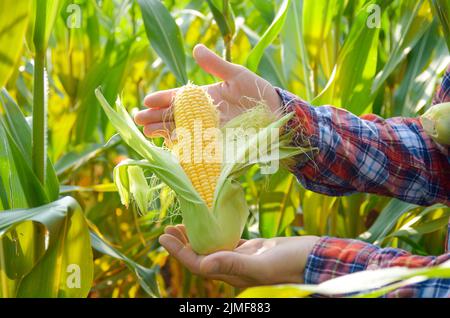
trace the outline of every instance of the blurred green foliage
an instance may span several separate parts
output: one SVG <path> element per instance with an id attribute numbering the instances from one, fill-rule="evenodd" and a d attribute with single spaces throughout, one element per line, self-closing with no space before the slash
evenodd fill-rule
<path id="1" fill-rule="evenodd" d="M 217 81 L 197 66 L 191 56 L 192 47 L 201 42 L 234 62 L 247 66 L 275 85 L 287 89 L 316 105 L 330 104 L 347 109 L 358 115 L 373 113 L 383 116 L 416 116 L 428 108 L 441 75 L 449 62 L 449 0 L 374 0 L 292 1 L 180 0 L 101 0 L 21 1 L 4 0 L 0 4 L 0 86 L 4 87 L 0 99 L 0 209 L 13 211 L 0 213 L 0 297 L 43 295 L 48 296 L 135 297 L 211 297 L 236 295 L 236 290 L 222 283 L 206 281 L 187 272 L 160 247 L 157 240 L 166 224 L 181 222 L 172 193 L 163 187 L 145 215 L 139 215 L 135 206 L 122 207 L 112 179 L 112 168 L 124 158 L 134 158 L 135 154 L 117 137 L 95 97 L 94 91 L 99 85 L 110 104 L 120 95 L 131 113 L 140 108 L 146 93 L 178 86 L 189 80 L 202 85 Z M 400 247 L 418 254 L 442 254 L 449 208 L 441 205 L 426 208 L 375 195 L 359 194 L 337 198 L 313 193 L 302 188 L 292 175 L 282 170 L 268 180 L 253 169 L 242 178 L 251 212 L 245 235 L 249 237 L 310 234 L 360 238 L 382 246 Z M 65 263 L 69 251 L 79 251 L 73 254 L 83 271 L 94 272 L 83 279 L 83 287 L 75 294 L 67 293 Z M 52 270 L 42 272 L 43 265 Z M 61 240 L 67 243 L 52 244 Z M 90 232 L 90 244 L 86 244 Z"/>

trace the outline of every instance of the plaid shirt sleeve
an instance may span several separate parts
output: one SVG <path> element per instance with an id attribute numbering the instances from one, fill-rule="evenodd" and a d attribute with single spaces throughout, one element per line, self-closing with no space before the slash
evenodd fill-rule
<path id="1" fill-rule="evenodd" d="M 311 155 L 314 160 L 299 159 L 293 170 L 302 184 L 308 189 L 330 195 L 345 195 L 356 191 L 390 195 L 415 204 L 429 205 L 438 202 L 450 205 L 450 155 L 449 148 L 434 143 L 424 132 L 418 119 L 409 118 L 394 118 L 386 120 L 374 115 L 368 115 L 360 118 L 344 110 L 329 106 L 313 107 L 289 92 L 277 89 L 286 108 L 295 111 L 296 115 L 289 125 L 296 131 L 294 143 L 299 146 L 313 146 L 319 150 Z M 343 275 L 359 271 L 397 266 L 410 267 L 423 267 L 437 265 L 450 259 L 450 253 L 439 256 L 417 256 L 400 249 L 390 248 L 382 248 L 357 240 L 322 237 L 314 247 L 309 257 L 305 268 L 304 279 L 306 284 L 316 284 Z M 405 286 L 389 293 L 384 297 L 450 297 L 450 279 L 431 279 L 421 283 Z M 450 66 L 433 101 L 434 104 L 450 101 Z"/>
<path id="2" fill-rule="evenodd" d="M 421 256 L 413 255 L 403 250 L 392 248 L 381 248 L 358 240 L 323 237 L 316 244 L 308 258 L 305 270 L 304 279 L 306 284 L 318 284 L 329 279 L 359 271 L 399 266 L 413 268 L 433 266 L 441 264 L 450 259 L 450 253 L 445 254 L 438 256 Z M 405 297 L 435 298 L 450 297 L 450 279 L 431 279 L 420 283 L 405 286 L 388 293 L 384 296 L 390 298 Z"/>
<path id="3" fill-rule="evenodd" d="M 443 79 L 442 84 L 438 89 L 437 93 L 435 95 L 433 100 L 433 104 L 436 104 L 450 102 L 450 65 Z"/>
<path id="4" fill-rule="evenodd" d="M 333 196 L 346 195 L 355 192 L 363 192 L 391 196 L 409 202 L 421 205 L 431 205 L 435 203 L 442 203 L 450 205 L 450 153 L 442 145 L 438 145 L 424 132 L 419 119 L 398 117 L 387 119 L 371 114 L 359 117 L 345 110 L 329 106 L 314 107 L 296 96 L 282 89 L 277 90 L 287 111 L 294 111 L 296 115 L 289 124 L 289 128 L 295 131 L 294 143 L 298 146 L 311 146 L 317 149 L 315 153 L 298 159 L 292 170 L 304 187 L 313 191 Z M 450 100 L 450 73 L 447 73 L 435 101 Z"/>

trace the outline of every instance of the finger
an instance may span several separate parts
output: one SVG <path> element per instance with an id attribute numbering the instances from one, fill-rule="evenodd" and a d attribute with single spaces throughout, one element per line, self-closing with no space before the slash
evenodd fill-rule
<path id="1" fill-rule="evenodd" d="M 182 243 L 179 239 L 172 235 L 168 234 L 164 234 L 159 237 L 159 241 L 162 246 L 173 256 L 189 270 L 195 274 L 200 273 L 200 264 L 202 257 L 196 254 L 189 246 Z"/>
<path id="2" fill-rule="evenodd" d="M 135 116 L 134 117 L 134 121 L 139 125 L 146 125 L 151 123 L 155 123 L 169 121 L 173 121 L 173 116 L 172 109 L 173 108 L 170 107 L 166 108 L 157 108 L 153 109 L 153 108 L 137 112 Z"/>
<path id="3" fill-rule="evenodd" d="M 170 106 L 173 98 L 177 92 L 178 88 L 173 88 L 175 89 L 164 90 L 149 94 L 144 99 L 144 105 L 149 108 L 166 108 Z"/>
<path id="4" fill-rule="evenodd" d="M 188 242 L 186 239 L 186 238 L 179 229 L 175 226 L 169 226 L 165 228 L 164 232 L 165 234 L 169 234 L 175 237 L 181 241 L 182 243 L 186 245 Z"/>
<path id="5" fill-rule="evenodd" d="M 189 241 L 186 230 L 185 226 L 182 224 L 177 224 L 176 227 L 184 237 L 187 242 L 189 242 Z"/>
<path id="6" fill-rule="evenodd" d="M 172 225 L 168 225 L 170 226 L 166 226 L 164 229 L 164 233 L 168 233 L 166 232 L 172 228 L 174 228 L 174 226 Z"/>
<path id="7" fill-rule="evenodd" d="M 261 247 L 253 244 L 243 244 L 239 246 L 234 250 L 234 251 L 241 254 L 251 255 L 256 253 L 260 248 Z"/>
<path id="8" fill-rule="evenodd" d="M 188 244 L 189 242 L 187 235 L 182 231 L 178 225 L 176 225 L 175 228 L 177 232 L 178 237 L 183 243 Z"/>
<path id="9" fill-rule="evenodd" d="M 186 228 L 184 224 L 177 224 L 176 227 L 177 227 L 184 233 L 186 233 Z"/>
<path id="10" fill-rule="evenodd" d="M 143 130 L 144 134 L 145 135 L 149 137 L 154 136 L 163 136 L 165 137 L 169 135 L 169 132 L 173 130 L 175 126 L 174 122 L 161 122 L 157 123 L 153 123 L 146 125 L 145 125 Z"/>
<path id="11" fill-rule="evenodd" d="M 245 69 L 244 67 L 226 61 L 217 55 L 202 44 L 199 44 L 194 47 L 193 54 L 194 58 L 199 66 L 207 72 L 225 81 L 230 79 L 234 77 Z"/>
<path id="12" fill-rule="evenodd" d="M 256 253 L 262 248 L 265 241 L 264 239 L 260 239 L 256 238 L 258 239 L 247 240 L 249 241 L 244 242 L 237 247 L 234 251 L 240 253 L 250 255 L 252 255 Z"/>
<path id="13" fill-rule="evenodd" d="M 239 277 L 220 274 L 207 274 L 201 271 L 200 268 L 201 260 L 204 258 L 195 254 L 190 248 L 183 244 L 178 238 L 179 233 L 174 233 L 174 235 L 168 233 L 176 232 L 178 228 L 183 228 L 185 225 L 179 225 L 175 226 L 169 226 L 165 228 L 165 234 L 161 236 L 159 240 L 161 245 L 172 255 L 186 267 L 192 272 L 203 276 L 209 279 L 218 280 L 223 281 L 238 287 L 249 285 L 243 279 Z M 198 260 L 194 260 L 187 252 L 176 252 L 185 249 L 187 249 L 191 251 Z"/>
<path id="14" fill-rule="evenodd" d="M 249 240 L 244 239 L 240 239 L 240 241 L 238 243 L 237 247 L 239 247 L 243 244 Z"/>

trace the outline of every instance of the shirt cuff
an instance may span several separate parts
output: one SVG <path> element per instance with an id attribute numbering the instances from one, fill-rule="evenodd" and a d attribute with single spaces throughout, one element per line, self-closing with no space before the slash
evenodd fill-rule
<path id="1" fill-rule="evenodd" d="M 294 112 L 295 116 L 286 124 L 286 131 L 293 131 L 292 146 L 306 148 L 312 148 L 312 150 L 306 153 L 300 155 L 295 158 L 296 163 L 295 163 L 297 170 L 305 164 L 315 155 L 318 153 L 320 144 L 320 133 L 318 124 L 319 120 L 318 116 L 313 107 L 297 96 L 283 89 L 276 87 L 276 90 L 282 101 L 282 109 L 284 114 Z"/>

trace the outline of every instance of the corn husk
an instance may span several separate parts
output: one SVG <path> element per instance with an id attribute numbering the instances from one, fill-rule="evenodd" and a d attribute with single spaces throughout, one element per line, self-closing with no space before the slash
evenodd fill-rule
<path id="1" fill-rule="evenodd" d="M 442 145 L 450 145 L 450 103 L 441 103 L 433 106 L 426 112 L 421 116 L 421 121 L 424 131 L 436 142 Z"/>

